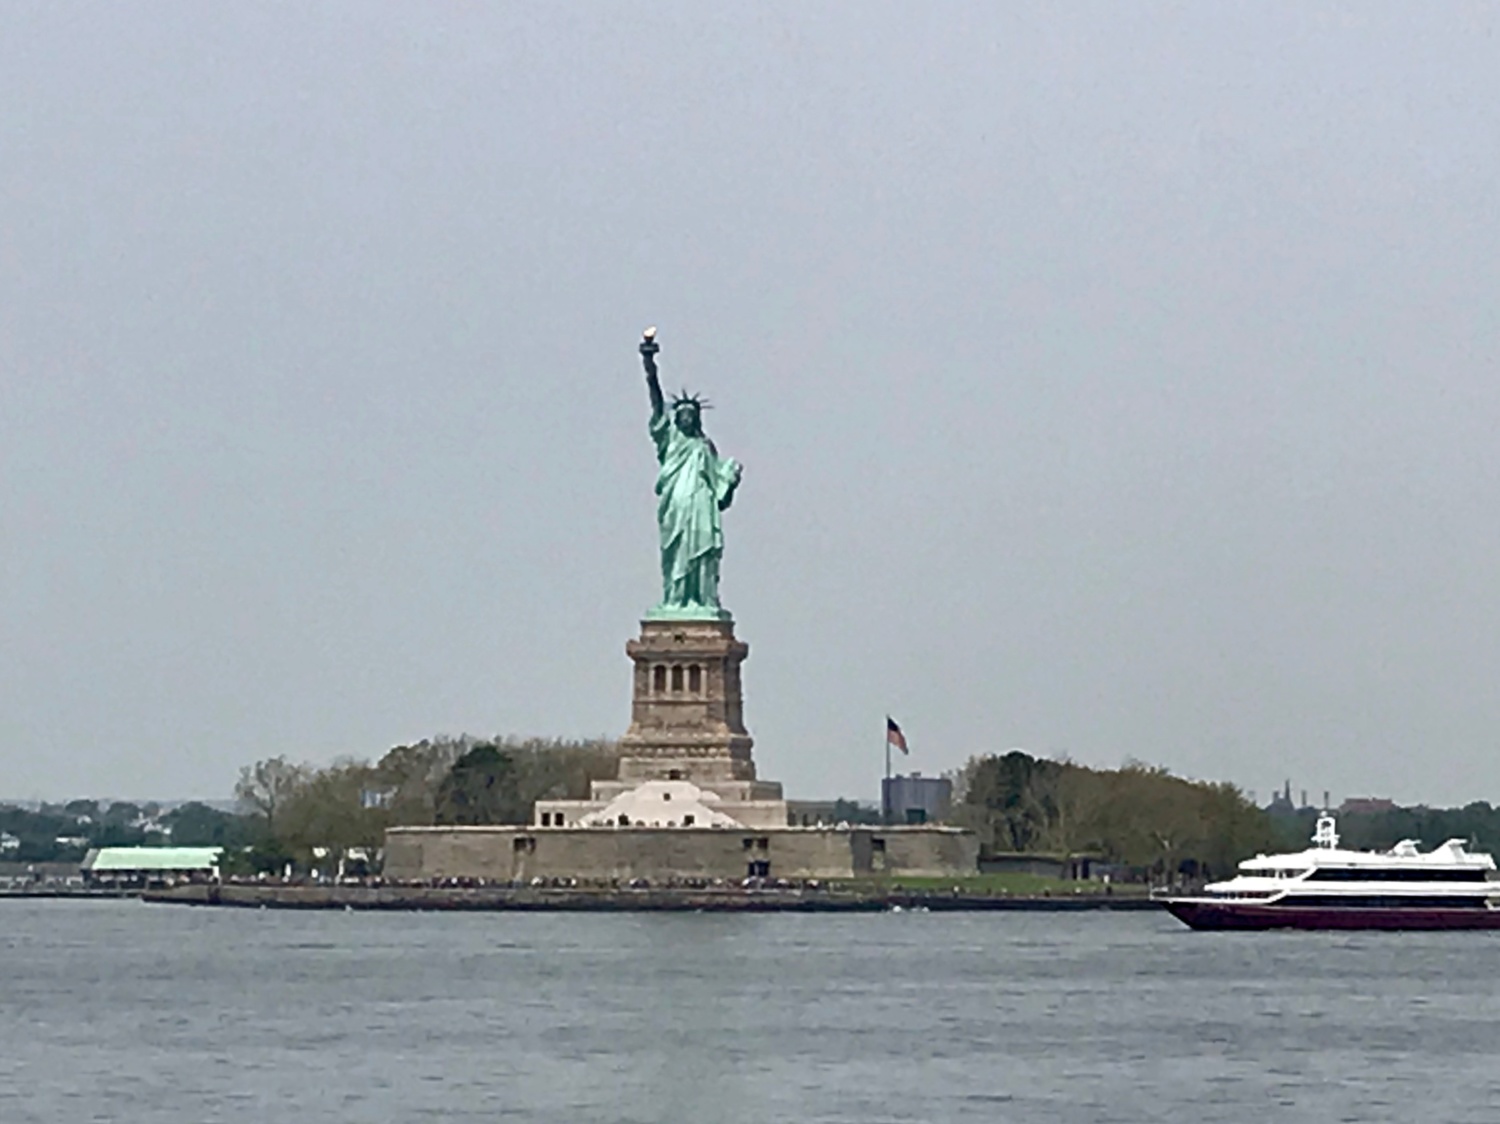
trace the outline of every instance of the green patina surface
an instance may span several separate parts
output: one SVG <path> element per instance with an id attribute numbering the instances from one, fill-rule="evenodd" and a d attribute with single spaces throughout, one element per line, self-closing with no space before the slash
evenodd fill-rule
<path id="1" fill-rule="evenodd" d="M 649 426 L 659 465 L 656 487 L 662 583 L 662 599 L 646 616 L 652 620 L 730 620 L 730 614 L 720 604 L 718 588 L 723 547 L 722 512 L 731 505 L 743 471 L 736 460 L 722 457 L 702 429 L 703 402 L 683 392 L 668 405 L 661 391 L 655 359 L 654 331 L 649 331 L 641 347 L 652 411 Z"/>

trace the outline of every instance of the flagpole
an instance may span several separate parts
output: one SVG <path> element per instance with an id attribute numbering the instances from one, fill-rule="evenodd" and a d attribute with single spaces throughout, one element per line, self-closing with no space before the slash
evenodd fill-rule
<path id="1" fill-rule="evenodd" d="M 888 714 L 885 741 L 885 781 L 882 786 L 882 823 L 888 826 L 890 822 L 889 791 L 889 783 L 892 774 L 891 753 L 891 742 L 889 729 L 890 719 Z"/>

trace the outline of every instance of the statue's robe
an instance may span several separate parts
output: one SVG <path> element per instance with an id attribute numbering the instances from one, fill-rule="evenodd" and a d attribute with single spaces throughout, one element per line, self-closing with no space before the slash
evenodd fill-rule
<path id="1" fill-rule="evenodd" d="M 736 485 L 736 464 L 732 458 L 720 458 L 706 435 L 691 436 L 681 431 L 666 411 L 652 417 L 649 428 L 654 442 L 660 467 L 656 485 L 663 585 L 663 607 L 719 609 L 718 583 L 723 544 L 721 511 L 730 505 Z"/>

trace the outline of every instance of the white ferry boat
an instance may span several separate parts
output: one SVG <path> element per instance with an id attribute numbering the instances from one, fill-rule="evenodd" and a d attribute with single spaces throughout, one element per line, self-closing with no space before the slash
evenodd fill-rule
<path id="1" fill-rule="evenodd" d="M 1467 851 L 1456 838 L 1429 852 L 1419 852 L 1416 842 L 1405 840 L 1383 854 L 1341 849 L 1334 818 L 1326 812 L 1318 819 L 1310 848 L 1294 854 L 1260 855 L 1240 863 L 1236 878 L 1207 885 L 1200 895 L 1159 898 L 1167 910 L 1194 929 L 1419 929 L 1424 930 L 1500 928 L 1500 875 L 1490 854 Z"/>

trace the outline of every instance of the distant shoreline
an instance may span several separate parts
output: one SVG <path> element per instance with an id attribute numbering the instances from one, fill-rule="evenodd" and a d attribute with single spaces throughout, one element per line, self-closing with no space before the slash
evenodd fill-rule
<path id="1" fill-rule="evenodd" d="M 10 888 L 0 889 L 0 900 L 11 899 L 76 899 L 80 900 L 133 898 L 142 896 L 143 890 L 133 889 L 86 888 L 79 887 L 70 888 L 39 885 L 23 888 Z"/>

